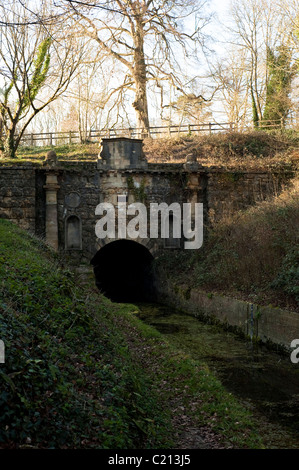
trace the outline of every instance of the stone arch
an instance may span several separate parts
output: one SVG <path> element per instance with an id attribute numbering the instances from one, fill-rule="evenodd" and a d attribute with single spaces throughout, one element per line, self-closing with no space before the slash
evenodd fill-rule
<path id="1" fill-rule="evenodd" d="M 74 214 L 70 214 L 65 220 L 65 250 L 82 250 L 82 223 L 80 217 Z"/>
<path id="2" fill-rule="evenodd" d="M 150 252 L 153 257 L 154 258 L 155 258 L 161 248 L 163 248 L 163 240 L 161 243 L 161 239 L 141 238 L 137 238 L 131 241 L 133 241 L 144 246 Z M 124 240 L 122 239 L 111 239 L 107 237 L 102 239 L 98 239 L 97 242 L 95 249 L 96 252 L 109 244 L 114 242 L 118 240 Z"/>
<path id="3" fill-rule="evenodd" d="M 101 292 L 113 301 L 129 302 L 134 301 L 146 301 L 153 300 L 154 294 L 154 273 L 152 267 L 153 256 L 149 250 L 144 244 L 134 240 L 118 239 L 107 243 L 99 249 L 91 261 L 94 271 L 97 286 Z"/>

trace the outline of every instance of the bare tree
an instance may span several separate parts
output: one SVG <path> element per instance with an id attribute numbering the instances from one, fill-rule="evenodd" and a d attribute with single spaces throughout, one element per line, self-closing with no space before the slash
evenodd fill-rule
<path id="1" fill-rule="evenodd" d="M 266 94 L 266 89 L 268 81 L 267 52 L 269 48 L 274 49 L 278 46 L 287 42 L 289 37 L 289 31 L 287 25 L 286 18 L 282 15 L 280 15 L 274 3 L 269 0 L 233 0 L 231 12 L 233 21 L 229 29 L 233 37 L 232 41 L 234 45 L 246 52 L 246 56 L 249 91 L 252 103 L 253 115 L 253 121 L 257 125 L 258 121 L 262 120 Z"/>
<path id="2" fill-rule="evenodd" d="M 79 133 L 81 143 L 87 141 L 90 136 L 91 129 L 97 127 L 99 120 L 99 115 L 104 107 L 104 99 L 103 95 L 105 91 L 105 84 L 107 77 L 104 75 L 101 62 L 99 60 L 95 60 L 90 63 L 82 65 L 80 74 L 76 78 L 67 93 L 67 95 L 73 105 L 76 112 L 76 122 Z"/>
<path id="3" fill-rule="evenodd" d="M 115 86 L 112 91 L 116 96 L 133 89 L 135 96 L 133 104 L 136 115 L 137 127 L 142 128 L 149 128 L 147 85 L 149 80 L 153 80 L 158 87 L 163 80 L 170 81 L 184 93 L 183 84 L 180 78 L 180 62 L 185 54 L 192 53 L 192 48 L 195 44 L 203 46 L 204 37 L 203 28 L 207 21 L 203 9 L 206 1 L 190 0 L 185 1 L 179 0 L 95 0 L 91 2 L 75 0 L 59 0 L 59 6 L 76 20 L 81 34 L 93 39 L 103 53 L 121 64 L 124 72 L 124 78 L 121 84 Z M 197 22 L 196 28 L 194 20 L 196 14 L 201 16 L 202 20 Z M 190 18 L 187 30 L 183 23 Z"/>
<path id="4" fill-rule="evenodd" d="M 249 92 L 249 86 L 247 73 L 246 54 L 243 49 L 240 49 L 233 47 L 227 56 L 210 65 L 211 73 L 213 79 L 218 86 L 220 99 L 226 118 L 229 122 L 234 123 L 236 128 L 243 127 L 246 123 L 249 116 L 250 107 L 248 98 Z"/>
<path id="5" fill-rule="evenodd" d="M 1 82 L 0 101 L 0 108 L 3 130 L 2 136 L 4 152 L 7 157 L 14 157 L 21 139 L 26 129 L 36 115 L 65 91 L 78 68 L 82 56 L 83 46 L 70 34 L 71 20 L 64 24 L 65 30 L 61 31 L 59 23 L 45 25 L 39 22 L 34 22 L 25 5 L 14 1 L 9 7 L 0 4 L 0 15 L 3 21 L 0 31 L 0 78 Z"/>
<path id="6" fill-rule="evenodd" d="M 286 17 L 290 28 L 294 34 L 298 33 L 299 27 L 299 0 L 274 0 L 274 6 L 280 17 Z"/>

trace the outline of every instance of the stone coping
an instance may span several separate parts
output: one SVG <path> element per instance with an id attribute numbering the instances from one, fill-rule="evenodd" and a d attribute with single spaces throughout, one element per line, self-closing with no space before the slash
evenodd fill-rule
<path id="1" fill-rule="evenodd" d="M 174 173 L 178 171 L 185 173 L 194 173 L 210 175 L 220 173 L 229 173 L 241 175 L 250 174 L 252 175 L 267 174 L 279 175 L 283 173 L 287 176 L 292 177 L 296 170 L 290 169 L 265 168 L 255 169 L 239 169 L 211 166 L 200 166 L 197 168 L 186 168 L 184 163 L 148 163 L 148 168 L 122 168 L 118 169 L 112 168 L 97 168 L 97 160 L 91 161 L 64 160 L 58 161 L 58 165 L 54 167 L 49 167 L 44 165 L 44 161 L 38 162 L 16 162 L 16 164 L 12 164 L 11 162 L 0 162 L 0 170 L 30 170 L 34 169 L 45 170 L 55 170 L 53 169 L 64 171 L 71 170 L 76 171 L 89 170 L 93 169 L 100 174 L 112 172 L 127 173 L 157 173 L 161 172 L 166 173 Z"/>
<path id="2" fill-rule="evenodd" d="M 170 303 L 175 307 L 187 312 L 195 316 L 211 319 L 225 326 L 230 326 L 247 337 L 266 343 L 277 345 L 288 351 L 291 349 L 291 344 L 292 340 L 299 338 L 299 313 L 277 307 L 260 305 L 218 294 L 210 293 L 197 289 L 191 289 L 184 286 L 165 284 L 157 289 L 162 302 Z"/>

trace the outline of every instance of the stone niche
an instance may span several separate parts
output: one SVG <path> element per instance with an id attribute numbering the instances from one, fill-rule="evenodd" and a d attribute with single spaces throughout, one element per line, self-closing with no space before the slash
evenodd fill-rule
<path id="1" fill-rule="evenodd" d="M 81 221 L 79 217 L 75 215 L 71 215 L 66 218 L 65 223 L 65 249 L 68 250 L 81 250 L 82 248 L 82 226 Z"/>
<path id="2" fill-rule="evenodd" d="M 136 139 L 121 137 L 117 138 L 108 139 L 102 139 L 101 144 L 101 148 L 98 161 L 98 169 L 123 169 L 146 168 L 148 164 L 143 151 L 143 139 Z"/>

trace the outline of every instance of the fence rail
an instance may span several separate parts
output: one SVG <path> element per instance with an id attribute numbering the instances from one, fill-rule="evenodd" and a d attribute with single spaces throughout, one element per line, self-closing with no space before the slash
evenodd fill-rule
<path id="1" fill-rule="evenodd" d="M 200 134 L 198 133 L 209 134 L 223 132 L 231 132 L 236 130 L 240 130 L 236 124 L 231 122 L 219 123 L 211 123 L 157 126 L 152 126 L 147 129 L 137 128 L 116 128 L 96 130 L 92 129 L 83 133 L 78 131 L 35 133 L 29 133 L 23 134 L 20 144 L 24 146 L 56 146 L 65 144 L 86 143 L 97 143 L 103 138 L 130 137 L 130 138 L 165 137 L 175 135 L 179 136 L 185 134 Z M 282 127 L 282 121 L 260 121 L 259 128 L 277 128 Z"/>

